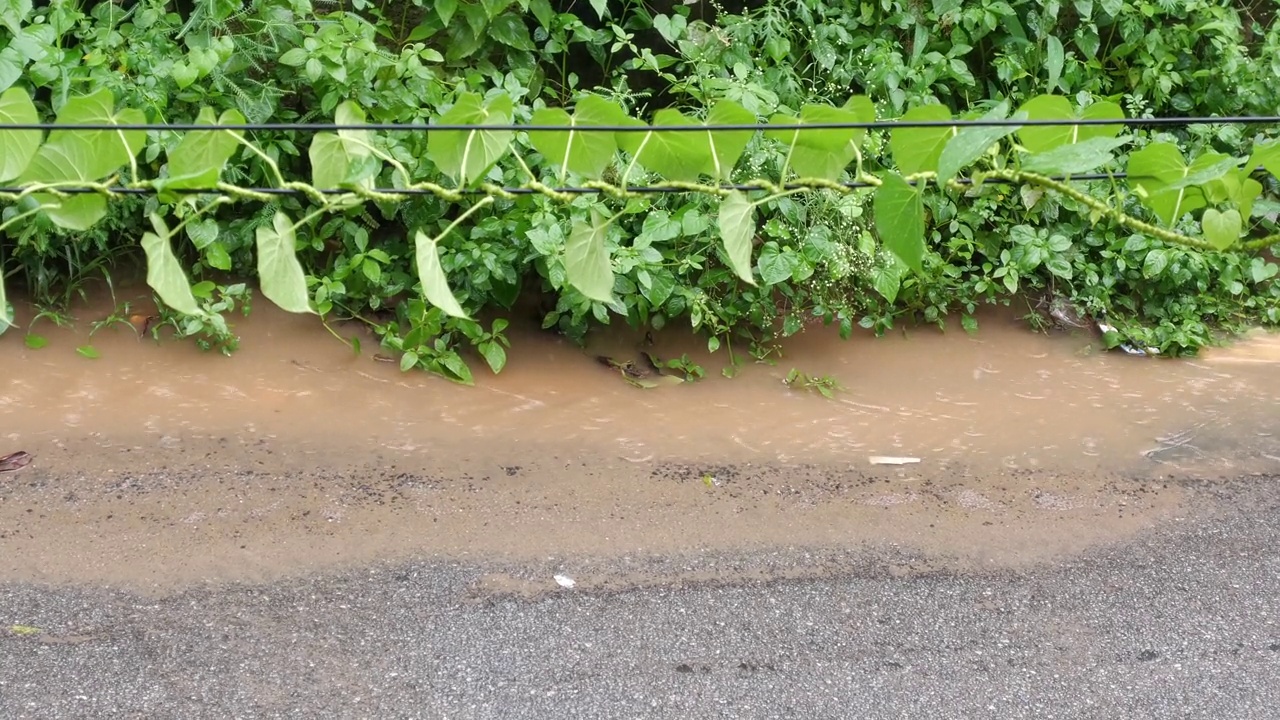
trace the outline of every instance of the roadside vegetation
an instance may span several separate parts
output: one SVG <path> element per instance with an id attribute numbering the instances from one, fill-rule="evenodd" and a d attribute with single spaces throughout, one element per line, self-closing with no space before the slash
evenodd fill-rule
<path id="1" fill-rule="evenodd" d="M 814 326 L 849 336 L 858 325 L 882 333 L 917 321 L 973 329 L 979 305 L 1019 304 L 1034 330 L 1065 322 L 1103 329 L 1107 345 L 1185 355 L 1247 325 L 1280 325 L 1280 269 L 1269 249 L 1280 240 L 1280 127 L 1275 124 L 1103 125 L 792 131 L 795 123 L 969 118 L 1068 119 L 1280 115 L 1280 34 L 1271 0 L 1028 0 L 641 2 L 547 0 L 82 2 L 9 0 L 0 23 L 0 124 L 34 121 L 134 123 L 474 123 L 564 125 L 772 124 L 767 132 L 340 132 L 0 131 L 0 185 L 28 190 L 0 196 L 0 277 L 37 306 L 35 317 L 11 317 L 18 327 L 0 340 L 39 345 L 38 323 L 61 322 L 86 281 L 146 271 L 162 313 L 148 328 L 229 352 L 237 346 L 234 321 L 258 290 L 286 310 L 317 313 L 338 336 L 337 319 L 363 321 L 402 364 L 468 383 L 476 366 L 501 371 L 509 345 L 503 332 L 517 313 L 535 313 L 545 328 L 578 340 L 600 324 L 627 323 L 640 330 L 689 327 L 726 354 L 725 369 L 776 357 L 778 340 Z M 57 184 L 112 184 L 148 192 L 58 196 Z M 837 385 L 793 371 L 788 381 L 827 394 Z M 563 186 L 595 188 L 599 194 L 560 194 Z M 627 193 L 639 184 L 682 192 Z M 263 187 L 297 190 L 297 195 L 253 193 Z M 726 191 L 722 183 L 763 188 Z"/>

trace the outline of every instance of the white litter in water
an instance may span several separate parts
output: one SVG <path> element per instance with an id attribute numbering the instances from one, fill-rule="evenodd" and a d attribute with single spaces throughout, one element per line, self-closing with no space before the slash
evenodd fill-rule
<path id="1" fill-rule="evenodd" d="M 575 586 L 575 581 L 571 578 L 565 575 L 558 574 L 554 576 L 555 581 L 561 586 L 567 588 L 571 588 Z"/>
<path id="2" fill-rule="evenodd" d="M 870 463 L 874 465 L 899 465 L 912 464 L 921 462 L 920 458 L 912 457 L 878 456 L 871 456 Z"/>

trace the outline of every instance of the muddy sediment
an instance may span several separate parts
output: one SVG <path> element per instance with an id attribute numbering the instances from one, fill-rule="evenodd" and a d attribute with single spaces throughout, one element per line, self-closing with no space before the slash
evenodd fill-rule
<path id="1" fill-rule="evenodd" d="M 157 592 L 205 582 L 254 581 L 420 557 L 484 558 L 552 566 L 561 560 L 688 558 L 683 576 L 697 577 L 699 553 L 812 549 L 815 557 L 864 548 L 897 548 L 929 558 L 928 567 L 1023 566 L 1118 541 L 1203 508 L 1188 479 L 1238 478 L 1280 467 L 1274 412 L 1280 346 L 1264 335 L 1195 360 L 1170 361 L 1095 352 L 1089 336 L 1036 336 L 1001 315 L 984 318 L 977 335 L 921 329 L 902 337 L 839 339 L 810 332 L 790 343 L 776 365 L 748 364 L 734 381 L 717 377 L 720 365 L 682 338 L 658 338 L 655 352 L 702 361 L 709 377 L 700 382 L 641 391 L 595 361 L 593 355 L 633 353 L 636 341 L 621 332 L 601 339 L 585 352 L 536 330 L 516 328 L 508 371 L 467 388 L 354 355 L 308 318 L 287 317 L 264 306 L 240 324 L 243 350 L 231 358 L 201 353 L 187 345 L 140 340 L 123 328 L 91 339 L 102 358 L 88 361 L 73 351 L 85 338 L 51 332 L 49 347 L 33 351 L 11 336 L 0 342 L 0 455 L 21 449 L 35 456 L 28 468 L 0 474 L 0 580 L 106 584 Z M 791 367 L 834 378 L 846 389 L 831 400 L 781 383 Z M 521 592 L 522 582 L 496 575 L 484 593 Z M 907 465 L 873 465 L 872 455 L 918 458 Z"/>

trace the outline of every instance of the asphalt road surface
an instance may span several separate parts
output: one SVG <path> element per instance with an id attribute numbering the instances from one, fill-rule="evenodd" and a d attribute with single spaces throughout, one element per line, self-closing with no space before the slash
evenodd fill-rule
<path id="1" fill-rule="evenodd" d="M 554 558 L 535 567 L 427 561 L 254 585 L 222 585 L 151 598 L 112 590 L 0 584 L 0 717 L 7 718 L 1104 718 L 1280 718 L 1280 479 L 1255 477 L 1213 487 L 1197 500 L 1213 509 L 1166 523 L 1132 541 L 1021 570 L 945 569 L 891 547 L 823 556 L 780 548 L 737 555 L 671 557 L 649 563 L 575 564 L 573 558 Z M 805 578 L 770 581 L 790 569 L 810 568 Z M 563 588 L 549 577 L 557 569 L 578 582 Z M 611 574 L 629 581 L 591 586 L 591 579 Z"/>

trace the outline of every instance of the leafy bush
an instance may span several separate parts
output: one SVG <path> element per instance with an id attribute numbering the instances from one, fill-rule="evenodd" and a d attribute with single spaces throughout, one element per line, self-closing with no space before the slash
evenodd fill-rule
<path id="1" fill-rule="evenodd" d="M 250 121 L 466 122 L 496 115 L 519 123 L 559 118 L 554 108 L 572 105 L 619 118 L 679 108 L 698 118 L 710 108 L 740 108 L 742 123 L 870 96 L 874 114 L 941 117 L 1019 107 L 1046 92 L 1069 97 L 1084 108 L 1113 103 L 1131 116 L 1280 114 L 1273 80 L 1280 68 L 1280 33 L 1263 3 L 1019 0 L 862 3 L 856 10 L 829 0 L 778 0 L 746 6 L 497 0 L 313 5 L 305 0 L 174 3 L 57 2 L 38 8 L 22 0 L 0 28 L 0 93 L 12 86 L 30 92 L 42 117 L 53 117 L 75 96 L 102 90 L 149 122 Z M 295 237 L 308 301 L 321 315 L 360 318 L 410 367 L 469 382 L 468 347 L 495 372 L 505 364 L 505 319 L 534 299 L 544 326 L 580 340 L 593 325 L 619 318 L 639 328 L 689 322 L 715 349 L 739 341 L 760 359 L 774 352 L 774 341 L 815 322 L 883 331 L 906 318 L 937 322 L 959 310 L 968 328 L 979 304 L 1063 301 L 1118 328 L 1110 340 L 1187 353 L 1213 340 L 1213 331 L 1253 322 L 1280 323 L 1276 264 L 1245 249 L 1206 253 L 1098 219 L 1088 203 L 1029 184 L 924 194 L 927 248 L 914 272 L 877 229 L 874 191 L 786 196 L 756 208 L 751 285 L 720 242 L 720 198 L 697 193 L 628 199 L 500 197 L 459 214 L 456 201 L 436 195 L 352 207 L 320 218 L 305 197 L 274 196 L 234 208 L 177 201 L 165 195 L 114 203 L 104 221 L 73 231 L 20 203 L 4 206 L 0 267 L 43 306 L 63 307 L 85 274 L 137 259 L 149 212 L 161 213 L 183 228 L 177 259 L 199 283 L 202 315 L 174 319 L 171 326 L 227 350 L 236 343 L 220 311 L 239 304 L 238 279 L 260 273 L 259 239 Z M 281 179 L 310 177 L 318 187 L 449 183 L 439 133 L 382 133 L 375 139 L 292 131 L 252 136 L 253 145 L 228 145 L 227 183 L 274 187 Z M 1275 132 L 1236 125 L 1204 125 L 1134 134 L 1131 148 L 1179 148 L 1181 158 L 1246 152 Z M 520 135 L 521 159 L 478 165 L 458 179 L 517 186 L 534 176 L 553 186 L 590 173 L 557 163 L 551 138 Z M 608 248 L 613 276 L 610 304 L 594 299 L 570 281 L 565 259 L 576 234 Z M 748 138 L 729 181 L 780 177 L 796 161 L 776 132 Z M 913 173 L 882 133 L 870 133 L 833 179 L 857 181 L 859 171 Z M 138 174 L 173 178 L 184 135 L 152 131 L 139 140 Z M 1272 179 L 1241 222 L 1274 234 L 1277 210 Z M 450 314 L 421 282 L 424 258 L 442 275 L 461 312 Z M 602 162 L 596 169 L 611 182 L 645 183 L 660 173 Z M 1121 209 L 1151 218 L 1152 208 L 1134 193 Z M 979 165 L 998 171 L 1012 155 L 1008 145 Z M 1164 225 L 1194 234 L 1201 223 L 1178 215 Z M 1110 198 L 1111 183 L 1081 185 L 1087 197 Z M 1117 168 L 1133 165 L 1122 147 L 1112 147 Z M 832 153 L 820 149 L 807 167 L 822 167 Z M 281 232 L 280 213 L 304 220 Z"/>

